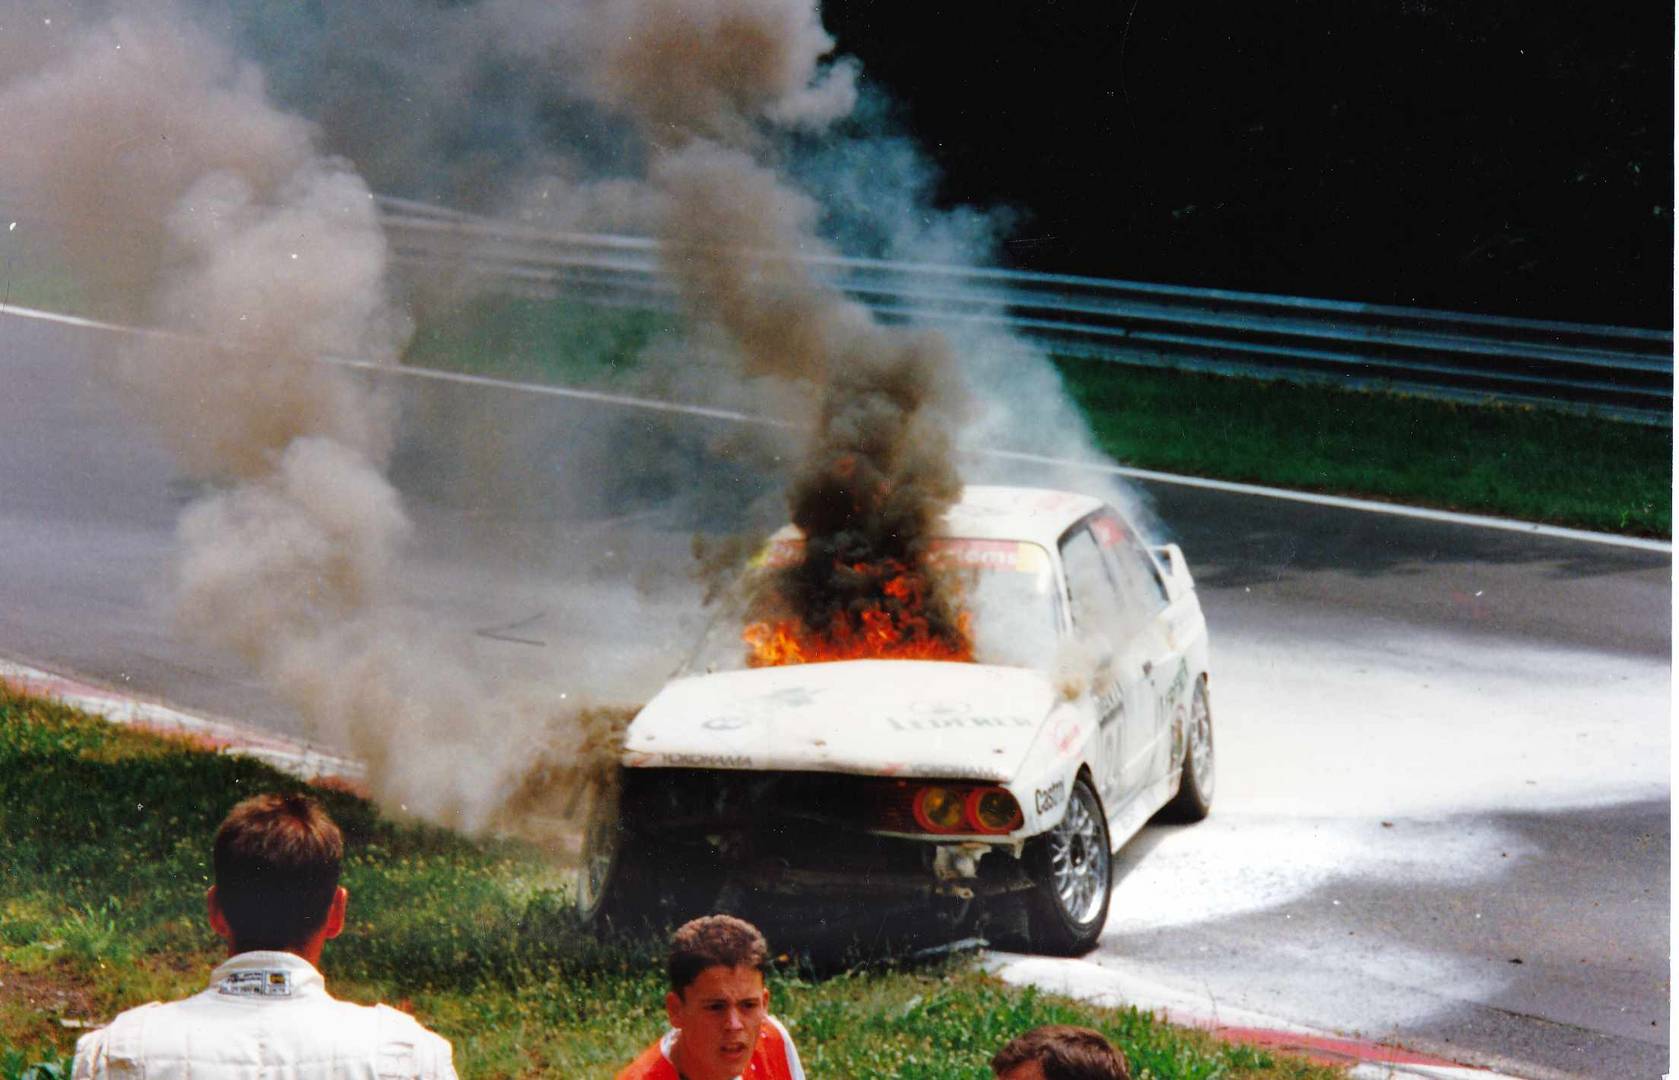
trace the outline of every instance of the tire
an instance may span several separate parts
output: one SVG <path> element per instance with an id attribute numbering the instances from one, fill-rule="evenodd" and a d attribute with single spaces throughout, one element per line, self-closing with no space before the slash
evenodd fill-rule
<path id="1" fill-rule="evenodd" d="M 1094 947 L 1107 919 L 1111 895 L 1111 858 L 1108 830 L 1102 803 L 1087 778 L 1080 776 L 1074 783 L 1063 822 L 1031 842 L 1027 852 L 1028 868 L 1035 886 L 1027 895 L 1028 942 L 1035 953 L 1078 957 Z"/>
<path id="2" fill-rule="evenodd" d="M 704 855 L 660 841 L 626 824 L 626 810 L 620 799 L 621 786 L 602 784 L 591 791 L 575 885 L 575 910 L 580 922 L 600 935 L 623 934 L 634 936 L 663 930 L 715 910 L 723 880 L 718 867 Z"/>
<path id="3" fill-rule="evenodd" d="M 652 917 L 655 908 L 647 903 L 650 893 L 648 876 L 621 822 L 617 795 L 606 783 L 599 783 L 591 793 L 575 887 L 576 909 L 580 922 L 598 932 L 637 930 Z"/>
<path id="4" fill-rule="evenodd" d="M 1185 823 L 1197 822 L 1207 817 L 1211 808 L 1215 780 L 1213 731 L 1205 677 L 1197 681 L 1186 728 L 1183 734 L 1183 762 L 1178 795 L 1162 809 L 1161 817 L 1166 820 Z"/>

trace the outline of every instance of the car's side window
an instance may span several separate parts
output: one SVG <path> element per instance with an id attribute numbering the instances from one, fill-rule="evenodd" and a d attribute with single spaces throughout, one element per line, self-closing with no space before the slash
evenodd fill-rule
<path id="1" fill-rule="evenodd" d="M 1126 599 L 1139 613 L 1152 614 L 1170 603 L 1167 588 L 1156 564 L 1132 529 L 1111 511 L 1104 511 L 1091 520 L 1092 532 L 1109 561 L 1109 567 Z"/>
<path id="2" fill-rule="evenodd" d="M 1086 635 L 1097 634 L 1112 635 L 1120 621 L 1120 601 L 1102 554 L 1095 540 L 1087 529 L 1081 526 L 1063 538 L 1060 545 L 1063 565 L 1070 595 L 1073 620 L 1079 631 Z"/>

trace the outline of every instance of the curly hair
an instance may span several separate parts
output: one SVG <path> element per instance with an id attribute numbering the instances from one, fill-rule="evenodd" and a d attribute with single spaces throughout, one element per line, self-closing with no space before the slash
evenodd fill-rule
<path id="1" fill-rule="evenodd" d="M 704 970 L 713 966 L 754 968 L 766 974 L 770 967 L 770 954 L 766 940 L 758 928 L 743 920 L 729 915 L 710 915 L 691 920 L 675 930 L 671 939 L 667 968 L 672 990 L 680 996 Z"/>

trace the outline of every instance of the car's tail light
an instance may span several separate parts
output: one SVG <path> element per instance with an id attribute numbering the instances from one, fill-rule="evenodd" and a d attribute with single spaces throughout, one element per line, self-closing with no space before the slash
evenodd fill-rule
<path id="1" fill-rule="evenodd" d="M 870 815 L 874 827 L 896 832 L 1005 834 L 1019 828 L 1023 822 L 1023 814 L 1015 796 L 999 785 L 945 784 L 898 780 L 875 789 Z"/>
<path id="2" fill-rule="evenodd" d="M 960 831 L 965 823 L 964 800 L 962 793 L 951 788 L 939 786 L 928 786 L 918 791 L 913 800 L 913 809 L 916 822 L 923 829 L 930 832 L 947 833 Z"/>
<path id="3" fill-rule="evenodd" d="M 968 795 L 965 805 L 966 817 L 976 830 L 983 833 L 1005 833 L 1019 827 L 1024 819 L 1016 799 L 1006 790 L 999 787 L 974 788 Z"/>

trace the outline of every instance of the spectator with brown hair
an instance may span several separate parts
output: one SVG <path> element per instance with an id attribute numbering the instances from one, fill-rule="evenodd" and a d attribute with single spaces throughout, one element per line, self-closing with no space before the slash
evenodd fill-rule
<path id="1" fill-rule="evenodd" d="M 339 884 L 344 846 L 339 828 L 313 798 L 299 794 L 267 794 L 247 799 L 235 806 L 219 828 L 213 846 L 214 883 L 205 896 L 209 925 L 227 943 L 228 959 L 211 973 L 209 987 L 190 998 L 165 1004 L 155 1002 L 122 1012 L 110 1025 L 80 1038 L 73 1067 L 76 1080 L 116 1078 L 237 1080 L 282 1074 L 292 1080 L 325 1080 L 329 1078 L 455 1080 L 450 1044 L 395 1008 L 354 1005 L 329 997 L 317 967 L 325 943 L 343 930 L 349 893 Z"/>
<path id="2" fill-rule="evenodd" d="M 1007 1044 L 992 1058 L 991 1067 L 998 1080 L 1129 1080 L 1130 1075 L 1127 1060 L 1103 1035 L 1091 1029 L 1065 1025 L 1047 1025 L 1030 1030 Z"/>
<path id="3" fill-rule="evenodd" d="M 771 961 L 767 943 L 755 926 L 728 915 L 713 915 L 689 921 L 673 933 L 667 968 L 671 989 L 664 1000 L 671 1029 L 618 1074 L 617 1080 L 804 1080 L 803 1069 L 791 1037 L 784 1026 L 768 1013 L 769 992 L 764 980 Z"/>

